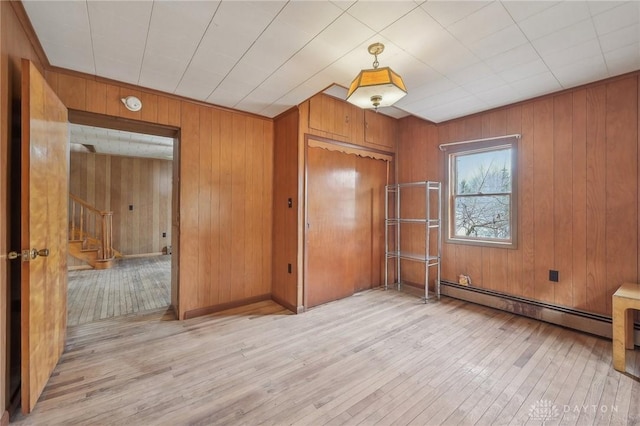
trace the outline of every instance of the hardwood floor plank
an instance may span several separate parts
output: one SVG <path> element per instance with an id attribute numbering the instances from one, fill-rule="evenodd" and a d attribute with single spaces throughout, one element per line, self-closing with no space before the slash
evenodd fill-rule
<path id="1" fill-rule="evenodd" d="M 117 316 L 165 307 L 170 304 L 170 267 L 171 256 L 156 256 L 145 258 L 130 258 L 120 259 L 114 268 L 103 270 L 88 270 L 68 271 L 68 326 L 87 323 Z"/>
<path id="2" fill-rule="evenodd" d="M 411 295 L 395 291 L 371 290 L 294 315 L 270 300 L 184 321 L 176 321 L 165 307 L 68 327 L 67 347 L 32 414 L 14 419 L 16 425 L 37 424 L 135 424 L 252 425 L 493 424 L 538 423 L 530 415 L 530 405 L 545 399 L 560 407 L 589 403 L 619 406 L 617 413 L 559 413 L 560 424 L 629 424 L 639 417 L 636 401 L 640 394 L 639 380 L 615 372 L 611 365 L 611 342 L 519 316 L 444 297 L 439 302 L 426 304 Z M 640 357 L 630 351 L 628 359 L 630 372 L 640 371 Z M 146 292 L 159 301 L 156 284 L 146 282 Z M 107 287 L 99 305 L 101 309 L 107 294 Z"/>

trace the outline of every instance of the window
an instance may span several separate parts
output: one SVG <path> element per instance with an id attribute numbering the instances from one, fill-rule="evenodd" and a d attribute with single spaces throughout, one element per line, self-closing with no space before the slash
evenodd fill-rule
<path id="1" fill-rule="evenodd" d="M 448 158 L 449 196 L 447 220 L 448 226 L 447 241 L 454 242 L 515 248 L 517 228 L 516 200 L 516 137 L 510 137 L 467 144 L 452 144 L 446 149 Z"/>

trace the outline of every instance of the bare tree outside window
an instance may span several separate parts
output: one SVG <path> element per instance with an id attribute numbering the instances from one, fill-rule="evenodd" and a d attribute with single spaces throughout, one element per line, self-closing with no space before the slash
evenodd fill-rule
<path id="1" fill-rule="evenodd" d="M 513 207 L 513 146 L 503 144 L 472 151 L 462 151 L 450 154 L 449 160 L 450 174 L 450 186 L 449 239 L 470 242 L 479 242 L 511 244 L 513 240 L 513 224 L 514 220 Z"/>

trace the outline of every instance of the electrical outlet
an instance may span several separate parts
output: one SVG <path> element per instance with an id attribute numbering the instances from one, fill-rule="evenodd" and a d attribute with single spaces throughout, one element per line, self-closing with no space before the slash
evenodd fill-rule
<path id="1" fill-rule="evenodd" d="M 167 234 L 166 236 L 166 232 L 163 232 L 162 235 L 163 238 L 166 238 Z"/>
<path id="2" fill-rule="evenodd" d="M 134 208 L 133 205 L 129 205 L 129 210 L 132 211 L 133 211 Z"/>
<path id="3" fill-rule="evenodd" d="M 560 281 L 559 280 L 559 272 L 556 270 L 549 270 L 549 281 L 556 282 Z"/>

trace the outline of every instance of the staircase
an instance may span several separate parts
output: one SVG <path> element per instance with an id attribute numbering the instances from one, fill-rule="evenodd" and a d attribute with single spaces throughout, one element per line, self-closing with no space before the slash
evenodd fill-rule
<path id="1" fill-rule="evenodd" d="M 95 269 L 107 269 L 112 267 L 116 259 L 122 257 L 120 253 L 112 247 L 112 212 L 99 210 L 70 192 L 69 197 L 69 213 L 70 217 L 69 236 L 69 254 L 74 257 L 83 261 Z"/>

